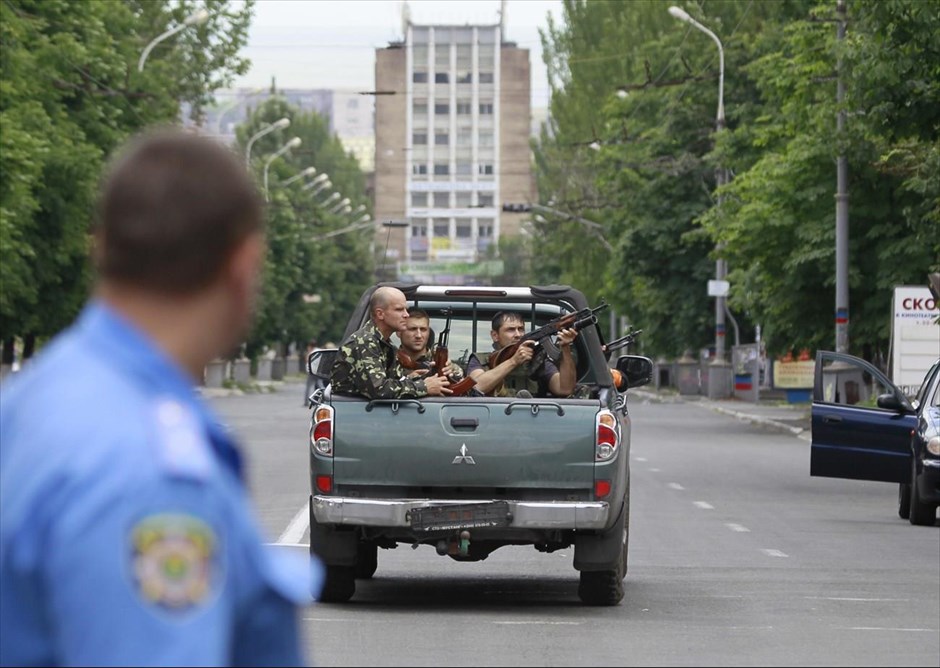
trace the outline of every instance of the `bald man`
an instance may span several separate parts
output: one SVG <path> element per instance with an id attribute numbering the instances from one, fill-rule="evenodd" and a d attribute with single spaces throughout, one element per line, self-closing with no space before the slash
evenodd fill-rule
<path id="1" fill-rule="evenodd" d="M 333 393 L 365 397 L 369 399 L 401 399 L 451 395 L 447 378 L 432 374 L 421 377 L 401 377 L 395 346 L 390 341 L 391 333 L 402 333 L 407 328 L 408 314 L 405 294 L 396 288 L 382 285 L 372 294 L 369 305 L 370 320 L 346 340 L 340 348 L 338 357 L 332 368 L 331 379 Z"/>

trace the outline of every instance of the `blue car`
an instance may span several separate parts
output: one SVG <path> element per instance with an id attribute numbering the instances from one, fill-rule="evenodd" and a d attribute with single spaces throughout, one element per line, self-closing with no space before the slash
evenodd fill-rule
<path id="1" fill-rule="evenodd" d="M 877 368 L 864 360 L 842 353 L 819 351 L 816 357 L 812 412 L 811 476 L 815 476 L 893 482 L 899 485 L 899 516 L 912 524 L 934 526 L 940 500 L 940 358 L 932 365 L 914 399 L 910 400 Z"/>

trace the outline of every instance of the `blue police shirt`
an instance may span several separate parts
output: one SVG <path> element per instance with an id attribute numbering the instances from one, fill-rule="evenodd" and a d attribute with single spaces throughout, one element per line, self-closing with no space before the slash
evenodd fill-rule
<path id="1" fill-rule="evenodd" d="M 239 454 L 229 436 L 195 392 L 190 378 L 144 335 L 101 302 L 92 301 L 74 324 L 6 385 L 0 399 L 0 663 L 6 665 L 304 665 L 295 606 L 308 603 L 322 576 L 319 564 L 266 549 L 241 480 Z"/>

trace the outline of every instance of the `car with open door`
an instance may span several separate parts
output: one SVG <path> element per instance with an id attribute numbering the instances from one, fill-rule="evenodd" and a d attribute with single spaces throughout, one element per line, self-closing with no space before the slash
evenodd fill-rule
<path id="1" fill-rule="evenodd" d="M 940 359 L 932 366 L 913 402 L 875 366 L 857 357 L 829 351 L 818 351 L 816 358 L 812 411 L 811 476 L 817 476 L 890 482 L 899 484 L 899 515 L 914 524 L 933 525 L 940 497 Z"/>

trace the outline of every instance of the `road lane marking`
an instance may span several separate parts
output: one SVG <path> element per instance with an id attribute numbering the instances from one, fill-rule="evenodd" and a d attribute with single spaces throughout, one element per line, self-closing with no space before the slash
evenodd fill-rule
<path id="1" fill-rule="evenodd" d="M 673 482 L 672 483 L 668 483 L 668 487 L 669 487 L 676 490 L 684 490 L 684 488 L 681 484 Z"/>
<path id="2" fill-rule="evenodd" d="M 285 530 L 277 540 L 277 544 L 298 544 L 309 525 L 309 506 L 305 503 L 291 521 Z"/>
<path id="3" fill-rule="evenodd" d="M 576 621 L 552 621 L 537 620 L 533 621 L 494 621 L 493 624 L 504 625 L 580 625 L 584 622 Z"/>
<path id="4" fill-rule="evenodd" d="M 646 462 L 647 460 L 647 458 L 643 457 L 634 457 L 635 461 L 642 462 Z"/>
<path id="5" fill-rule="evenodd" d="M 712 505 L 704 501 L 694 501 L 692 504 L 701 509 L 710 510 L 715 508 Z"/>
<path id="6" fill-rule="evenodd" d="M 660 472 L 661 469 L 657 468 L 650 468 L 649 471 L 655 473 Z"/>
<path id="7" fill-rule="evenodd" d="M 727 523 L 724 525 L 731 530 L 737 532 L 751 532 L 748 528 L 742 525 L 735 523 Z"/>
<path id="8" fill-rule="evenodd" d="M 806 596 L 803 598 L 814 600 L 848 601 L 853 602 L 909 602 L 909 599 L 887 598 L 871 598 L 849 597 L 832 597 L 810 596 Z"/>
<path id="9" fill-rule="evenodd" d="M 872 631 L 889 631 L 912 632 L 928 632 L 937 633 L 937 629 L 917 628 L 903 628 L 881 627 L 833 627 L 839 630 L 849 630 Z"/>
<path id="10" fill-rule="evenodd" d="M 783 552 L 779 550 L 773 549 L 761 549 L 761 552 L 770 557 L 781 558 L 786 558 L 789 556 Z"/>

